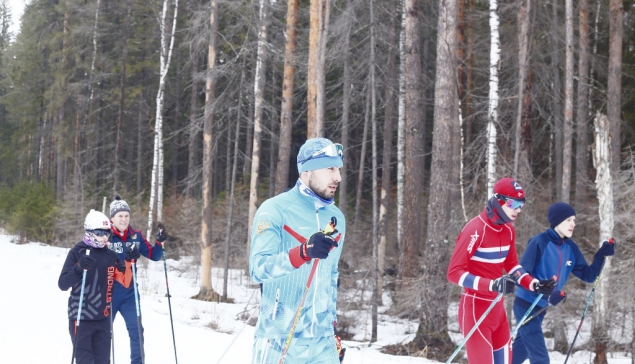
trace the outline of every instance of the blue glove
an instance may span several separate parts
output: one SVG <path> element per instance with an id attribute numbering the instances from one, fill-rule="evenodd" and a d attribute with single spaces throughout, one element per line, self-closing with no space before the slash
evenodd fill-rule
<path id="1" fill-rule="evenodd" d="M 549 303 L 553 306 L 555 306 L 561 302 L 567 301 L 566 300 L 566 294 L 564 291 L 554 290 L 550 297 L 549 298 Z"/>
<path id="2" fill-rule="evenodd" d="M 611 238 L 611 242 L 609 244 L 609 241 L 604 241 L 602 245 L 599 249 L 596 255 L 600 254 L 606 257 L 607 256 L 613 256 L 615 252 L 615 244 L 613 238 Z"/>

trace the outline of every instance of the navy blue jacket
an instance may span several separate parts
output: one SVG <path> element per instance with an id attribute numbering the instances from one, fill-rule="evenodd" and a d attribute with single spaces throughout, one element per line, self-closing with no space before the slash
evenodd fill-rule
<path id="1" fill-rule="evenodd" d="M 138 249 L 139 253 L 149 259 L 155 261 L 159 261 L 163 256 L 163 250 L 162 245 L 158 242 L 153 246 L 146 240 L 141 231 L 135 230 L 130 226 L 121 234 L 113 225 L 111 229 L 113 233 L 110 238 L 109 248 L 117 254 L 121 260 L 125 260 L 125 247 L 129 247 L 133 245 Z M 133 283 L 128 287 L 124 287 L 122 284 L 116 283 L 114 292 L 117 294 L 133 294 L 134 288 Z"/>
<path id="2" fill-rule="evenodd" d="M 603 264 L 604 256 L 596 253 L 592 265 L 588 264 L 576 243 L 568 238 L 562 238 L 550 227 L 544 232 L 536 235 L 530 239 L 527 247 L 520 260 L 522 267 L 532 276 L 539 280 L 548 279 L 556 275 L 557 281 L 556 290 L 562 291 L 571 273 L 587 283 L 593 282 L 599 274 Z M 515 292 L 516 297 L 532 303 L 539 294 L 521 287 L 517 287 Z M 545 307 L 548 303 L 548 297 L 543 296 L 536 306 Z"/>
<path id="3" fill-rule="evenodd" d="M 80 297 L 83 271 L 78 264 L 80 257 L 86 254 L 86 250 L 90 248 L 90 256 L 95 258 L 95 265 L 86 271 L 86 278 L 82 303 L 81 320 L 101 320 L 110 316 L 109 308 L 112 297 L 112 293 L 114 282 L 122 287 L 130 286 L 132 275 L 130 263 L 125 262 L 126 270 L 124 274 L 117 270 L 117 266 L 121 265 L 124 261 L 107 248 L 93 248 L 80 241 L 69 251 L 58 280 L 58 285 L 61 290 L 72 288 L 68 301 L 68 320 L 76 320 Z"/>

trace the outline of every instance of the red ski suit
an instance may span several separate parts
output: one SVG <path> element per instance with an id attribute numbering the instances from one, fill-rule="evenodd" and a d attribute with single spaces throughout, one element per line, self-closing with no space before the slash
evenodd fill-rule
<path id="1" fill-rule="evenodd" d="M 451 282 L 464 287 L 458 311 L 458 324 L 464 336 L 470 331 L 498 294 L 489 290 L 491 281 L 502 276 L 506 272 L 514 277 L 520 285 L 529 289 L 534 278 L 529 275 L 518 262 L 515 231 L 513 223 L 497 225 L 490 220 L 485 210 L 467 223 L 457 238 L 456 245 L 448 268 L 447 279 Z M 511 363 L 510 331 L 504 306 L 504 301 L 502 298 L 490 312 L 466 343 L 468 362 L 483 364 L 487 363 L 502 364 Z"/>

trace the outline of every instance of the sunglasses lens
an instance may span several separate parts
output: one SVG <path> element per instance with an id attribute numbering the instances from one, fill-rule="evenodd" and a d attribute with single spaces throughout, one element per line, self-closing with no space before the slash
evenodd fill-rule
<path id="1" fill-rule="evenodd" d="M 525 202 L 523 201 L 512 199 L 508 199 L 507 202 L 508 207 L 509 207 L 514 210 L 523 208 Z"/>
<path id="2" fill-rule="evenodd" d="M 101 237 L 105 236 L 109 237 L 111 233 L 111 231 L 109 230 L 97 229 L 92 231 L 92 233 L 96 236 Z"/>

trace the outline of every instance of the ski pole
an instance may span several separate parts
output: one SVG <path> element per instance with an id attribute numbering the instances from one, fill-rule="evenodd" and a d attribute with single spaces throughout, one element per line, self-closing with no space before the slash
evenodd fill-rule
<path id="1" fill-rule="evenodd" d="M 531 312 L 543 296 L 543 295 L 544 294 L 540 293 L 533 302 L 529 309 L 526 312 L 522 318 L 517 324 L 510 336 L 510 341 L 514 342 L 513 341 L 517 333 L 520 328 L 525 322 L 525 321 Z"/>
<path id="2" fill-rule="evenodd" d="M 547 305 L 539 310 L 534 314 L 528 318 L 523 322 L 521 326 L 526 324 L 534 318 L 538 316 L 543 312 L 548 309 L 549 305 Z"/>
<path id="3" fill-rule="evenodd" d="M 319 259 L 315 259 L 314 263 L 307 280 L 304 291 L 295 314 L 294 319 L 287 338 L 283 347 L 279 364 L 283 364 L 295 331 L 297 324 L 299 321 L 304 303 L 308 294 L 309 290 L 319 262 Z M 335 232 L 336 221 L 335 217 L 331 217 L 331 222 L 327 225 L 323 231 L 324 234 L 329 235 Z"/>
<path id="4" fill-rule="evenodd" d="M 500 300 L 504 293 L 499 293 L 488 308 L 479 319 L 473 327 L 464 338 L 446 362 L 446 364 L 449 364 L 452 360 L 457 354 L 471 336 L 489 313 Z"/>
<path id="5" fill-rule="evenodd" d="M 111 335 L 112 355 L 112 363 L 115 364 L 115 352 L 114 333 L 112 307 L 112 301 L 111 299 L 110 306 L 110 323 Z"/>
<path id="6" fill-rule="evenodd" d="M 87 272 L 87 269 L 84 269 L 82 275 L 82 281 L 80 291 L 79 303 L 77 316 L 76 321 L 75 330 L 75 334 L 73 346 L 73 352 L 71 364 L 73 364 L 75 358 L 76 350 L 77 336 L 78 330 L 80 325 L 81 313 L 83 302 L 85 284 Z M 90 255 L 90 250 L 86 248 L 86 256 Z"/>
<path id="7" fill-rule="evenodd" d="M 176 348 L 174 328 L 173 323 L 173 319 L 171 305 L 171 297 L 169 289 L 167 267 L 165 249 L 163 245 L 163 257 L 164 269 L 166 285 L 167 294 L 169 310 L 172 333 L 174 351 L 175 359 L 175 363 L 178 364 L 178 361 Z M 158 225 L 158 229 L 163 230 L 164 228 L 160 222 Z"/>
<path id="8" fill-rule="evenodd" d="M 605 256 L 599 273 L 593 285 L 579 324 L 575 335 L 572 343 L 571 344 L 564 362 L 566 364 L 572 352 L 575 342 L 576 341 L 583 323 L 594 295 L 596 287 L 599 281 L 600 275 L 603 269 L 605 260 Z M 608 240 L 609 244 L 613 244 L 615 239 L 611 238 Z"/>
<path id="9" fill-rule="evenodd" d="M 142 330 L 139 301 L 137 285 L 136 278 L 136 261 L 133 259 L 131 263 L 133 273 L 133 277 L 134 291 L 136 308 L 137 326 L 138 330 L 139 340 L 140 351 L 142 359 L 142 363 L 145 363 L 145 357 L 143 347 L 143 338 L 141 330 Z"/>

